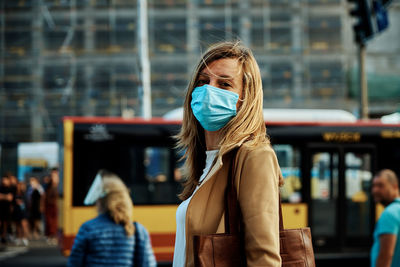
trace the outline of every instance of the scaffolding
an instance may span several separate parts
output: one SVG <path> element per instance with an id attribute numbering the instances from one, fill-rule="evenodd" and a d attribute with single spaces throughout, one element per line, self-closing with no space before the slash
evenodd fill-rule
<path id="1" fill-rule="evenodd" d="M 142 85 L 140 49 L 138 34 L 138 7 L 135 0 L 31 0 L 4 0 L 1 7 L 0 126 L 0 141 L 55 141 L 61 116 L 104 116 L 141 115 L 140 98 Z M 148 0 L 148 50 L 151 69 L 151 99 L 153 116 L 161 116 L 170 110 L 182 106 L 186 87 L 196 61 L 201 53 L 212 43 L 225 40 L 241 40 L 252 49 L 260 66 L 264 89 L 264 107 L 303 108 L 340 108 L 351 110 L 355 103 L 348 98 L 346 71 L 354 58 L 354 48 L 346 1 L 342 0 Z"/>

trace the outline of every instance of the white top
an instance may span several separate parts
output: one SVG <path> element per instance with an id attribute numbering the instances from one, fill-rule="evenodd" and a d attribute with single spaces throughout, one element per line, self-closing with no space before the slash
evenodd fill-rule
<path id="1" fill-rule="evenodd" d="M 185 263 L 186 255 L 186 240 L 185 231 L 186 213 L 188 205 L 191 199 L 195 193 L 201 185 L 200 183 L 196 188 L 192 195 L 187 199 L 182 202 L 178 207 L 176 214 L 176 233 L 174 254 L 173 263 L 173 267 L 184 267 Z M 202 174 L 200 178 L 200 182 L 203 181 L 206 176 L 210 170 L 213 162 L 219 151 L 220 150 L 211 150 L 206 152 L 206 162 L 205 167 Z"/>

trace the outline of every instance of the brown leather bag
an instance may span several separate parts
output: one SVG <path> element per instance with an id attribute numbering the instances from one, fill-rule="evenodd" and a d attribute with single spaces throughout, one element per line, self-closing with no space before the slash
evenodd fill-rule
<path id="1" fill-rule="evenodd" d="M 193 240 L 194 244 L 194 261 L 195 267 L 233 267 L 246 266 L 246 261 L 243 238 L 243 231 L 241 231 L 241 220 L 240 207 L 237 198 L 237 193 L 234 184 L 234 179 L 232 173 L 234 169 L 234 160 L 235 156 L 232 157 L 230 172 L 227 183 L 225 202 L 225 225 L 226 233 L 219 234 L 199 235 L 195 235 Z M 315 267 L 314 254 L 311 239 L 311 233 L 309 228 L 291 229 L 284 229 L 282 216 L 280 196 L 279 197 L 280 240 L 280 254 L 283 267 Z M 233 155 L 237 154 L 233 151 Z"/>
<path id="2" fill-rule="evenodd" d="M 310 228 L 288 229 L 284 229 L 283 224 L 282 214 L 281 201 L 279 201 L 280 231 L 280 254 L 282 261 L 282 267 L 315 267 L 315 262 Z"/>

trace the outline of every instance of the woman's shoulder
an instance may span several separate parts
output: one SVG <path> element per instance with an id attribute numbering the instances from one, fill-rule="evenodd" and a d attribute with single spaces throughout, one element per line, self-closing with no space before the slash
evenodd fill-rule
<path id="1" fill-rule="evenodd" d="M 255 145 L 251 145 L 246 143 L 244 143 L 239 147 L 238 152 L 239 157 L 256 156 L 260 155 L 265 156 L 274 156 L 275 158 L 275 153 L 272 147 L 269 143 L 263 143 Z"/>
<path id="2" fill-rule="evenodd" d="M 239 149 L 237 155 L 237 161 L 239 165 L 247 166 L 262 173 L 266 173 L 268 171 L 273 173 L 277 178 L 279 187 L 280 185 L 281 187 L 284 183 L 283 177 L 280 169 L 278 160 L 276 155 L 272 147 L 269 143 L 263 143 L 255 146 L 249 145 L 245 143 Z"/>
<path id="3" fill-rule="evenodd" d="M 101 214 L 96 217 L 87 221 L 86 222 L 82 224 L 82 228 L 86 229 L 87 230 L 92 229 L 96 229 L 100 227 L 103 227 L 107 225 L 116 224 L 105 214 Z"/>

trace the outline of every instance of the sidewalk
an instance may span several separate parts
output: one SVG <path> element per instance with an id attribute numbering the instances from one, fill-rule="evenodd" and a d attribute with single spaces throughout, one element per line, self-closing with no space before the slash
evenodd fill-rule
<path id="1" fill-rule="evenodd" d="M 42 239 L 30 241 L 28 246 L 18 246 L 11 244 L 6 245 L 8 246 L 0 245 L 0 266 L 4 267 L 9 266 L 17 267 L 18 266 L 65 266 L 67 258 L 62 256 L 57 245 L 53 244 L 49 244 L 43 237 Z"/>
<path id="2" fill-rule="evenodd" d="M 19 247 L 12 246 L 8 246 L 0 245 L 0 262 L 1 262 L 9 258 L 15 257 L 19 254 L 27 252 L 29 249 L 29 247 L 23 247 L 19 246 Z"/>

